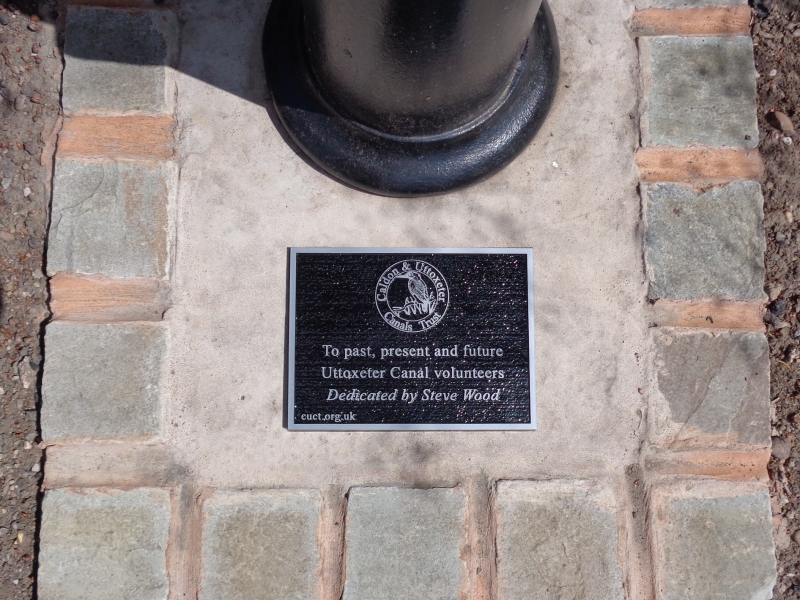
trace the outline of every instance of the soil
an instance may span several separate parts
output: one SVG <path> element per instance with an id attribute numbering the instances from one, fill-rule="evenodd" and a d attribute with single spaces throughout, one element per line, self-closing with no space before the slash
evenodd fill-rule
<path id="1" fill-rule="evenodd" d="M 39 489 L 42 469 L 37 420 L 39 379 L 42 360 L 40 330 L 47 315 L 47 285 L 43 270 L 54 135 L 60 121 L 60 87 L 62 63 L 56 32 L 56 2 L 12 6 L 0 0 L 0 194 L 0 599 L 33 598 L 35 594 Z"/>
<path id="2" fill-rule="evenodd" d="M 775 0 L 753 4 L 753 32 L 758 83 L 760 150 L 766 166 L 762 184 L 765 199 L 766 263 L 767 273 L 765 289 L 770 299 L 765 319 L 770 347 L 771 365 L 771 405 L 773 454 L 769 467 L 778 562 L 778 578 L 773 597 L 779 600 L 800 600 L 800 307 L 800 163 L 800 139 L 795 128 L 800 129 L 800 2 L 796 0 Z"/>

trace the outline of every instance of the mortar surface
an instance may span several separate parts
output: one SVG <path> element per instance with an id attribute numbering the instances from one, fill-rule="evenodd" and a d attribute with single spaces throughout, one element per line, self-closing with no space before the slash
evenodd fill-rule
<path id="1" fill-rule="evenodd" d="M 170 330 L 170 375 L 165 436 L 199 484 L 219 487 L 316 486 L 324 483 L 448 485 L 480 471 L 495 479 L 617 474 L 638 446 L 643 398 L 636 389 L 646 387 L 643 355 L 647 332 L 637 176 L 633 160 L 637 139 L 637 47 L 624 26 L 634 3 L 623 1 L 600 4 L 563 0 L 553 7 L 562 53 L 560 88 L 549 118 L 531 146 L 503 172 L 468 190 L 441 197 L 412 200 L 370 196 L 334 182 L 299 157 L 282 138 L 268 115 L 260 45 L 266 5 L 258 2 L 198 0 L 185 6 L 177 101 L 180 132 L 180 174 Z M 373 247 L 532 247 L 534 252 L 536 367 L 539 430 L 535 432 L 431 432 L 351 433 L 289 432 L 282 426 L 285 356 L 287 250 L 290 246 Z"/>

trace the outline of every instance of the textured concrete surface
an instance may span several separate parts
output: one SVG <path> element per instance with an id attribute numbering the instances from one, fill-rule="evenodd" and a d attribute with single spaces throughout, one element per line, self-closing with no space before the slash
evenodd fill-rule
<path id="1" fill-rule="evenodd" d="M 624 600 L 622 573 L 618 560 L 616 513 L 616 504 L 611 490 L 597 483 L 582 481 L 541 481 L 537 482 L 500 482 L 497 489 L 498 536 L 497 541 L 499 595 L 506 600 L 550 600 L 555 598 L 591 600 Z"/>
<path id="2" fill-rule="evenodd" d="M 646 94 L 643 119 L 643 144 L 648 145 L 686 146 L 692 144 L 702 144 L 712 146 L 739 146 L 754 148 L 758 143 L 755 73 L 752 40 L 746 36 L 726 37 L 691 37 L 663 36 L 639 39 Z"/>
<path id="3" fill-rule="evenodd" d="M 635 44 L 623 25 L 632 10 L 628 2 L 597 4 L 568 0 L 553 4 L 562 53 L 562 75 L 556 102 L 536 141 L 500 174 L 470 189 L 442 197 L 411 200 L 369 196 L 336 183 L 307 164 L 284 142 L 265 109 L 261 41 L 266 4 L 245 0 L 224 3 L 200 0 L 184 7 L 177 118 L 181 124 L 181 177 L 178 204 L 178 238 L 170 324 L 173 349 L 168 437 L 201 485 L 310 487 L 320 481 L 332 483 L 455 485 L 462 476 L 480 471 L 503 478 L 526 478 L 539 474 L 592 474 L 620 468 L 635 451 L 643 372 L 646 341 L 645 295 L 638 228 L 640 207 L 632 148 L 636 147 L 637 57 Z M 537 432 L 348 433 L 288 432 L 282 428 L 285 360 L 286 258 L 288 246 L 533 247 L 534 253 L 537 396 L 540 428 Z"/>
<path id="4" fill-rule="evenodd" d="M 655 569 L 658 600 L 684 600 L 688 597 L 706 600 L 766 600 L 771 598 L 776 576 L 776 566 L 772 534 L 772 524 L 768 490 L 761 484 L 730 484 L 710 482 L 691 482 L 665 489 L 656 489 L 653 494 L 654 528 L 656 559 Z"/>
<path id="5" fill-rule="evenodd" d="M 203 545 L 203 562 L 200 600 L 256 600 L 260 599 L 305 600 L 315 597 L 317 584 L 318 556 L 316 533 L 320 504 L 319 492 L 308 490 L 271 490 L 259 492 L 216 492 L 204 505 L 206 518 Z"/>
<path id="6" fill-rule="evenodd" d="M 759 184 L 755 182 L 738 182 L 703 193 L 697 193 L 687 188 L 672 184 L 642 185 L 646 226 L 645 237 L 645 264 L 650 283 L 649 294 L 652 299 L 688 299 L 714 296 L 758 300 L 763 298 L 765 240 L 763 232 L 763 199 Z"/>
<path id="7" fill-rule="evenodd" d="M 68 11 L 65 39 L 65 52 L 68 58 L 63 77 L 62 103 L 66 112 L 86 112 L 111 110 L 121 112 L 137 111 L 154 113 L 169 112 L 173 109 L 174 84 L 165 66 L 172 66 L 176 60 L 178 33 L 177 19 L 172 11 L 154 11 L 130 12 L 101 8 L 72 6 Z"/>
<path id="8" fill-rule="evenodd" d="M 168 242 L 169 219 L 168 202 L 175 189 L 177 173 L 172 163 L 148 164 L 121 162 L 83 162 L 61 159 L 56 162 L 47 266 L 49 272 L 63 271 L 124 277 L 163 277 L 167 274 L 169 257 Z"/>
<path id="9" fill-rule="evenodd" d="M 161 323 L 115 324 L 71 324 L 55 322 L 47 326 L 45 337 L 46 363 L 43 376 L 41 418 L 43 438 L 48 441 L 70 438 L 148 438 L 160 433 L 162 413 L 162 381 L 166 347 L 165 330 Z"/>
<path id="10" fill-rule="evenodd" d="M 349 492 L 346 538 L 347 568 L 343 600 L 373 600 L 377 598 L 391 598 L 395 600 L 451 600 L 458 597 L 464 566 L 460 553 L 465 534 L 465 497 L 460 489 L 355 488 Z"/>
<path id="11" fill-rule="evenodd" d="M 702 444 L 730 446 L 740 444 L 768 447 L 770 443 L 769 368 L 769 351 L 766 337 L 760 333 L 740 333 L 660 329 L 654 333 L 654 358 L 658 390 L 652 397 L 648 419 L 650 423 L 650 437 L 655 443 L 668 446 Z"/>
<path id="12" fill-rule="evenodd" d="M 165 600 L 168 595 L 166 564 L 167 535 L 170 517 L 170 500 L 168 491 L 141 489 L 127 492 L 86 490 L 81 492 L 54 490 L 47 491 L 43 502 L 38 579 L 38 597 L 44 600 Z"/>

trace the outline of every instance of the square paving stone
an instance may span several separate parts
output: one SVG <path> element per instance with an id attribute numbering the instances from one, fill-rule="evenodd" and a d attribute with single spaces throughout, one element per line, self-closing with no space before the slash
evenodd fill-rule
<path id="1" fill-rule="evenodd" d="M 730 484 L 718 482 L 691 482 L 670 488 L 654 490 L 652 500 L 654 515 L 657 596 L 658 600 L 766 600 L 771 598 L 776 578 L 776 564 L 772 534 L 772 522 L 768 490 L 761 484 Z"/>
<path id="2" fill-rule="evenodd" d="M 351 490 L 349 495 L 346 540 L 346 579 L 343 600 L 374 600 L 382 597 L 397 600 L 457 600 L 465 565 L 460 557 L 460 549 L 464 537 L 465 497 L 459 489 L 357 488 Z"/>
<path id="3" fill-rule="evenodd" d="M 645 111 L 643 129 L 645 145 L 685 146 L 691 144 L 702 144 L 710 146 L 756 147 L 758 143 L 758 131 L 756 111 L 756 84 L 752 40 L 748 36 L 725 37 L 694 37 L 661 36 L 639 39 L 646 92 Z"/>
<path id="4" fill-rule="evenodd" d="M 166 569 L 166 552 L 170 515 L 169 492 L 163 490 L 139 489 L 127 492 L 90 490 L 78 492 L 53 490 L 46 492 L 42 508 L 41 543 L 39 556 L 38 593 L 41 600 L 167 600 L 168 584 Z"/>
<path id="5" fill-rule="evenodd" d="M 122 277 L 165 277 L 168 270 L 169 200 L 175 188 L 176 175 L 174 165 L 106 162 L 83 162 L 61 159 L 56 163 L 48 253 L 48 271 L 72 271 L 85 274 L 99 274 Z"/>
<path id="6" fill-rule="evenodd" d="M 203 545 L 203 577 L 200 596 L 201 600 L 308 600 L 316 597 L 318 561 L 316 531 L 320 506 L 320 493 L 309 490 L 272 490 L 252 492 L 217 492 L 205 503 L 206 523 Z"/>
<path id="7" fill-rule="evenodd" d="M 769 390 L 769 350 L 766 336 L 757 332 L 742 333 L 699 331 L 687 331 L 663 329 L 654 333 L 655 356 L 658 392 L 650 401 L 651 441 L 657 444 L 672 446 L 677 443 L 687 445 L 708 444 L 716 446 L 753 445 L 768 448 L 770 444 Z"/>
<path id="8" fill-rule="evenodd" d="M 646 225 L 645 238 L 645 258 L 647 273 L 650 282 L 649 293 L 650 299 L 689 299 L 707 297 L 727 297 L 736 299 L 763 300 L 765 240 L 763 230 L 763 199 L 759 184 L 751 181 L 742 181 L 701 193 L 673 184 L 656 184 L 642 187 Z"/>
<path id="9" fill-rule="evenodd" d="M 497 546 L 500 596 L 505 600 L 551 600 L 555 598 L 579 598 L 583 600 L 623 600 L 624 596 L 621 568 L 618 562 L 618 551 L 615 500 L 610 490 L 599 483 L 580 481 L 554 481 L 526 482 L 499 482 L 497 492 L 498 523 Z"/>
<path id="10" fill-rule="evenodd" d="M 41 416 L 43 437 L 48 441 L 72 438 L 147 438 L 159 434 L 161 422 L 163 362 L 166 350 L 166 332 L 162 323 L 99 324 L 74 324 L 54 322 L 47 325 L 45 336 L 46 362 L 43 375 Z"/>
<path id="11" fill-rule="evenodd" d="M 178 26 L 175 15 L 170 11 L 152 11 L 132 12 L 92 7 L 69 7 L 67 15 L 65 42 L 65 66 L 63 78 L 63 105 L 66 112 L 109 110 L 122 112 L 135 111 L 151 113 L 171 112 L 173 91 L 168 90 L 166 67 L 174 64 L 177 53 Z"/>

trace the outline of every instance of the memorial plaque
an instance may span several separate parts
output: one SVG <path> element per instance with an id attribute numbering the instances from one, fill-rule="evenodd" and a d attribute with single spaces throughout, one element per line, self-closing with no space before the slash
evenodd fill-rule
<path id="1" fill-rule="evenodd" d="M 290 252 L 289 333 L 286 422 L 289 430 L 487 430 L 536 429 L 534 365 L 532 249 L 447 249 L 293 248 Z"/>

